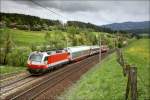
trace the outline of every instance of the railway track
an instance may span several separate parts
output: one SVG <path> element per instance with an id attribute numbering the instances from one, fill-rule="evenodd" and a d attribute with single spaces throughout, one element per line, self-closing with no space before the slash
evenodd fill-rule
<path id="1" fill-rule="evenodd" d="M 17 75 L 10 77 L 9 77 L 5 79 L 0 80 L 1 84 L 0 83 L 0 88 L 2 88 L 10 85 L 18 82 L 27 78 L 31 76 L 29 73 L 27 73 L 23 75 L 18 75 L 17 77 Z"/>
<path id="2" fill-rule="evenodd" d="M 1 94 L 1 99 L 8 99 L 15 100 L 30 99 L 34 99 L 40 94 L 41 94 L 49 88 L 53 87 L 54 86 L 60 82 L 65 79 L 72 74 L 78 72 L 78 71 L 83 69 L 86 66 L 90 66 L 92 64 L 96 64 L 98 61 L 98 55 L 94 55 L 94 56 L 89 57 L 78 62 L 67 65 L 64 67 L 51 73 L 47 73 L 47 74 L 37 78 L 37 77 L 30 76 L 23 79 L 17 81 L 12 84 L 2 86 L 0 94 Z M 28 87 L 27 87 L 23 85 L 27 85 L 28 83 Z M 11 91 L 15 91 L 11 93 L 10 93 Z"/>
<path id="3" fill-rule="evenodd" d="M 13 79 L 15 77 L 21 76 L 25 74 L 29 74 L 28 73 L 27 71 L 18 71 L 20 72 L 15 72 L 7 74 L 4 74 L 0 75 L 0 82 L 1 82 Z"/>
<path id="4" fill-rule="evenodd" d="M 35 79 L 33 78 L 29 75 L 30 76 L 25 77 L 15 81 L 11 82 L 11 83 L 0 86 L 1 89 L 0 93 L 1 95 L 5 94 L 9 92 L 11 92 L 11 90 L 13 90 L 22 86 L 28 82 L 30 81 L 30 82 Z"/>
<path id="5" fill-rule="evenodd" d="M 42 97 L 42 99 L 44 98 L 45 100 L 47 99 L 51 100 L 55 100 L 58 94 L 60 94 L 64 89 L 68 87 L 66 83 L 65 85 L 66 81 L 69 81 L 70 85 L 74 83 L 74 81 L 75 83 L 77 78 L 78 80 L 80 76 L 84 73 L 98 62 L 98 59 L 94 59 L 96 60 L 91 60 L 87 63 L 86 61 L 86 64 L 84 64 L 75 70 L 73 71 L 74 70 L 69 71 L 71 72 L 67 74 L 62 76 L 62 78 L 58 79 L 46 88 L 41 91 L 34 96 L 33 95 L 32 99 L 37 100 L 41 100 Z M 69 79 L 72 77 L 74 79 Z M 81 72 L 82 74 L 80 74 Z"/>

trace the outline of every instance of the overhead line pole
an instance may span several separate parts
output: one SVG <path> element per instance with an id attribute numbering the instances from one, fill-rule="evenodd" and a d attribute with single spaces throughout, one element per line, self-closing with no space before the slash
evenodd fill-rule
<path id="1" fill-rule="evenodd" d="M 99 63 L 101 60 L 101 37 L 99 32 L 99 44 L 100 48 L 99 55 Z"/>

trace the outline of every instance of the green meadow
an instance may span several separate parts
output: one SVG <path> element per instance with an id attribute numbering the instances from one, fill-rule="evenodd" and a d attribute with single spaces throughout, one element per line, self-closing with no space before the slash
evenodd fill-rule
<path id="1" fill-rule="evenodd" d="M 105 59 L 99 64 L 94 67 L 84 75 L 82 76 L 80 80 L 71 87 L 65 91 L 62 95 L 57 98 L 60 100 L 123 100 L 125 97 L 125 93 L 127 81 L 127 77 L 124 77 L 122 71 L 122 67 L 117 63 L 116 58 L 116 53 L 113 53 Z M 124 50 L 124 55 L 127 62 L 137 67 L 138 71 L 137 69 L 138 93 L 138 99 L 141 100 L 149 100 L 150 98 L 149 94 L 150 86 L 149 79 L 150 81 L 149 73 L 150 67 L 149 56 L 150 58 L 149 51 L 149 44 L 150 40 L 148 39 L 141 39 L 133 42 L 126 48 Z"/>
<path id="2" fill-rule="evenodd" d="M 28 46 L 32 44 L 38 44 L 36 45 L 43 43 L 44 43 L 44 32 L 40 32 L 36 31 L 38 32 L 30 31 L 16 30 L 18 29 L 14 30 L 16 29 L 9 29 L 9 31 L 12 37 L 13 42 L 14 40 L 15 45 L 20 46 Z"/>
<path id="3" fill-rule="evenodd" d="M 25 71 L 26 69 L 26 67 L 21 67 L 7 66 L 2 66 L 1 64 L 0 69 L 0 73 L 2 74 L 6 74 L 16 72 Z"/>

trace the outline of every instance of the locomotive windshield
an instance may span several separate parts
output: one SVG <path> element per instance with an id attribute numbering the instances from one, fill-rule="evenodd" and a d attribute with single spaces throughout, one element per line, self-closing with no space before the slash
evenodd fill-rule
<path id="1" fill-rule="evenodd" d="M 43 55 L 41 54 L 34 54 L 30 55 L 30 56 L 29 60 L 39 62 L 41 62 Z"/>

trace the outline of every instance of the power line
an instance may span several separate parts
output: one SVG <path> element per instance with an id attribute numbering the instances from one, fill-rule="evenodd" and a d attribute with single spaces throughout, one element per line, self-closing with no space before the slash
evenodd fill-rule
<path id="1" fill-rule="evenodd" d="M 31 1 L 31 2 L 41 7 L 42 8 L 46 9 L 51 12 L 58 16 L 62 16 L 60 17 L 67 19 L 65 20 L 69 20 L 67 17 L 63 16 L 62 15 L 57 13 L 54 11 L 53 11 L 50 9 L 46 7 L 44 7 L 40 4 L 32 0 Z"/>

